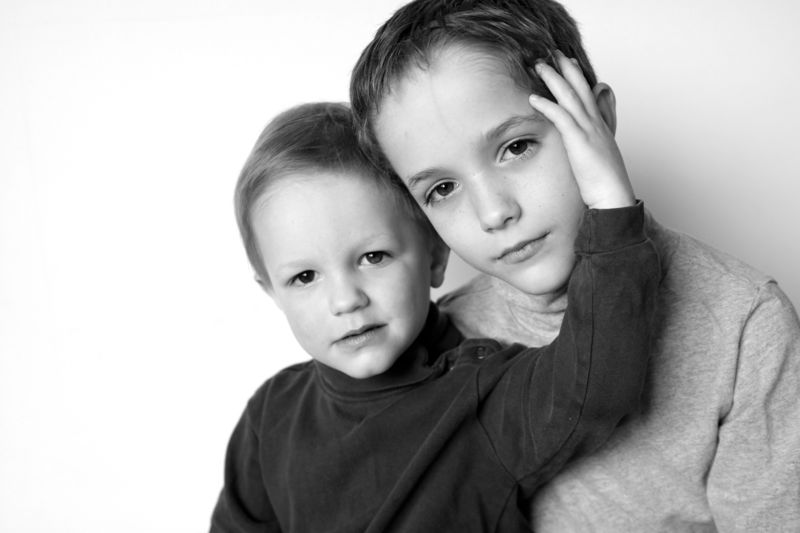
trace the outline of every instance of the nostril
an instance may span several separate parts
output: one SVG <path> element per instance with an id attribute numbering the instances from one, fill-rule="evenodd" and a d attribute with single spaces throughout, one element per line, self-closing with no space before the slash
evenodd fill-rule
<path id="1" fill-rule="evenodd" d="M 516 218 L 514 215 L 505 213 L 498 213 L 494 215 L 481 217 L 481 226 L 484 231 L 489 232 L 493 232 L 506 227 L 513 222 Z"/>

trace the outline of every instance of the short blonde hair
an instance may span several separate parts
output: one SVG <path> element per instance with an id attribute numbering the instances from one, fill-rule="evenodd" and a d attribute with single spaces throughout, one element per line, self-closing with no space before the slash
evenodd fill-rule
<path id="1" fill-rule="evenodd" d="M 408 214 L 411 221 L 418 224 L 433 239 L 439 239 L 438 235 L 398 177 L 389 170 L 378 168 L 366 156 L 359 146 L 355 125 L 349 106 L 342 103 L 321 102 L 304 104 L 289 109 L 276 116 L 261 133 L 244 165 L 236 184 L 234 198 L 236 219 L 248 258 L 259 280 L 266 289 L 270 282 L 257 244 L 252 222 L 253 206 L 271 184 L 299 173 L 321 171 L 340 173 L 354 173 L 367 178 L 374 177 L 376 182 L 385 188 Z"/>

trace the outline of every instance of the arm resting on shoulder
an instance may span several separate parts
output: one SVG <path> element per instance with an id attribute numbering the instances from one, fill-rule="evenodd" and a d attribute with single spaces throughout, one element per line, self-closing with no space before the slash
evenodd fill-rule
<path id="1" fill-rule="evenodd" d="M 532 359 L 533 369 L 529 373 L 527 409 L 533 456 L 527 458 L 529 466 L 533 466 L 530 481 L 538 485 L 550 478 L 571 458 L 591 452 L 605 442 L 623 417 L 639 408 L 649 355 L 650 334 L 655 312 L 656 295 L 660 278 L 660 265 L 656 249 L 644 232 L 644 210 L 641 202 L 632 207 L 586 211 L 575 244 L 577 262 L 568 286 L 568 302 L 559 337 Z"/>

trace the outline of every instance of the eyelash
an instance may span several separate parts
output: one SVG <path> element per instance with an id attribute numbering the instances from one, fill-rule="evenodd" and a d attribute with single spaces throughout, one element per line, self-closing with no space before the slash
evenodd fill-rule
<path id="1" fill-rule="evenodd" d="M 309 270 L 305 270 L 294 276 L 289 280 L 288 285 L 291 286 L 301 286 L 299 287 L 305 286 L 313 282 L 317 278 L 317 273 L 313 271 Z M 302 283 L 301 279 L 305 274 L 312 274 L 312 279 Z"/>
<path id="2" fill-rule="evenodd" d="M 444 185 L 452 185 L 454 192 L 458 184 L 453 181 L 440 181 L 432 186 L 426 193 L 423 200 L 423 206 L 429 206 L 438 203 L 444 200 L 453 194 L 453 192 L 444 196 L 438 199 L 434 199 L 434 194 L 438 188 Z"/>
<path id="3" fill-rule="evenodd" d="M 366 253 L 362 255 L 359 264 L 363 264 L 361 260 L 367 260 L 367 265 L 373 265 L 371 266 L 377 265 L 383 263 L 385 259 L 389 257 L 388 253 L 384 251 L 372 251 Z M 368 256 L 379 256 L 379 261 L 375 263 L 368 260 Z"/>
<path id="4" fill-rule="evenodd" d="M 366 252 L 359 259 L 359 265 L 364 266 L 376 266 L 384 263 L 386 259 L 392 257 L 388 252 L 380 250 Z M 297 287 L 303 287 L 312 283 L 317 279 L 318 273 L 311 270 L 304 270 L 289 279 L 287 285 Z M 306 274 L 311 274 L 311 279 L 307 281 L 303 282 L 302 279 Z M 375 263 L 369 260 L 370 256 L 378 259 Z"/>
<path id="5" fill-rule="evenodd" d="M 458 182 L 443 180 L 433 185 L 425 194 L 423 201 L 423 206 L 428 207 L 440 202 L 450 197 L 458 186 Z M 506 152 L 511 150 L 511 146 L 525 144 L 525 150 L 519 154 L 513 154 L 510 160 L 517 159 L 526 159 L 531 156 L 531 152 L 534 146 L 538 144 L 535 139 L 527 138 L 520 138 L 509 143 L 501 150 L 501 162 L 507 161 L 502 157 Z M 436 189 L 444 185 L 452 185 L 453 189 L 450 193 L 437 199 L 435 197 Z"/>
<path id="6" fill-rule="evenodd" d="M 522 153 L 518 154 L 511 154 L 513 159 L 525 159 L 531 155 L 530 153 L 533 147 L 537 144 L 536 140 L 529 138 L 520 138 L 522 139 L 517 139 L 509 143 L 502 149 L 500 161 L 506 161 L 503 157 L 506 152 L 510 151 L 512 146 L 517 145 L 525 144 L 525 149 Z"/>

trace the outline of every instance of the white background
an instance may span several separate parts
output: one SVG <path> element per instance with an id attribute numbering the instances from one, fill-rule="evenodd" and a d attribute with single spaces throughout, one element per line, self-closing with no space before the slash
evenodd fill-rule
<path id="1" fill-rule="evenodd" d="M 346 100 L 350 68 L 378 25 L 402 2 L 391 0 L 308 0 L 301 2 L 191 0 L 1 0 L 0 5 L 0 532 L 192 532 L 205 530 L 221 481 L 224 445 L 246 399 L 267 376 L 304 355 L 296 349 L 278 312 L 254 282 L 235 228 L 231 196 L 237 173 L 262 127 L 277 111 L 308 100 Z M 600 78 L 613 86 L 618 98 L 618 138 L 639 196 L 663 223 L 692 234 L 774 275 L 795 302 L 800 302 L 800 247 L 797 241 L 800 66 L 800 3 L 792 1 L 678 0 L 674 2 L 567 0 L 567 6 L 583 27 L 586 44 Z M 449 287 L 464 281 L 464 271 L 451 273 Z"/>

